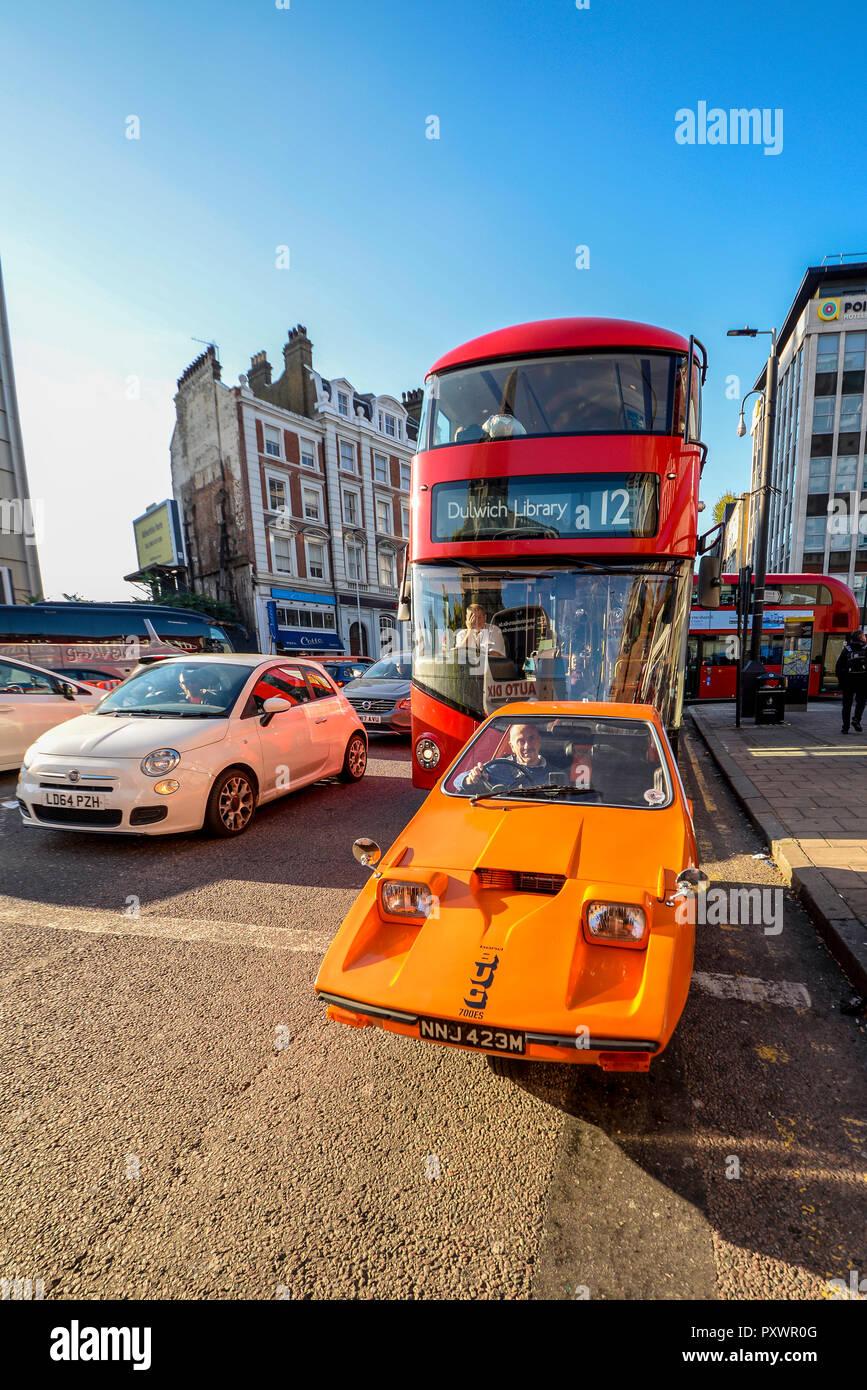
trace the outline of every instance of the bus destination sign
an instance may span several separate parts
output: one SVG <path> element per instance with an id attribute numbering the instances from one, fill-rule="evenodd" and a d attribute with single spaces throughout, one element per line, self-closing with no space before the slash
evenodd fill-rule
<path id="1" fill-rule="evenodd" d="M 654 536 L 658 527 L 659 478 L 655 473 L 644 472 L 624 474 L 570 474 L 485 478 L 435 484 L 432 489 L 432 541 L 444 543 L 510 538 L 557 539 L 628 538 Z"/>

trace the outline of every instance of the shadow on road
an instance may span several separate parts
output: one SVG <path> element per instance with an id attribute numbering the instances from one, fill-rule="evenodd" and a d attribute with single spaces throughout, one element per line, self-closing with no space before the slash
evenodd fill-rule
<path id="1" fill-rule="evenodd" d="M 414 789 L 408 777 L 409 751 L 406 739 L 381 735 L 371 742 L 369 769 L 361 783 L 346 785 L 335 779 L 321 781 L 260 808 L 248 830 L 237 839 L 217 840 L 198 834 L 171 836 L 116 836 L 78 833 L 23 826 L 15 809 L 3 810 L 0 836 L 1 886 L 5 896 L 69 907 L 117 907 L 119 882 L 148 902 L 232 880 L 284 887 L 299 886 L 360 889 L 368 874 L 351 855 L 352 840 L 363 833 L 388 848 L 426 795 Z M 16 780 L 13 773 L 0 776 L 0 802 L 14 800 Z"/>

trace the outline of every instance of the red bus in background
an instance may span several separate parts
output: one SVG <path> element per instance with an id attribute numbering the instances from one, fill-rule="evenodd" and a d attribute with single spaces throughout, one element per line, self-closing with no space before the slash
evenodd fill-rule
<path id="1" fill-rule="evenodd" d="M 860 613 L 853 593 L 843 582 L 831 576 L 812 573 L 767 575 L 761 651 L 762 660 L 769 672 L 783 673 L 787 634 L 810 639 L 809 697 L 839 692 L 835 666 L 848 634 L 860 625 Z M 735 698 L 737 669 L 736 634 L 737 575 L 722 575 L 719 609 L 704 609 L 697 604 L 694 586 L 687 659 L 686 698 L 691 700 Z"/>
<path id="2" fill-rule="evenodd" d="M 413 781 L 429 788 L 488 713 L 510 699 L 538 699 L 653 702 L 674 734 L 680 725 L 701 470 L 706 450 L 699 437 L 701 387 L 706 371 L 706 351 L 696 339 L 630 321 L 585 318 L 542 321 L 493 332 L 444 355 L 428 373 L 412 479 L 412 515 L 408 577 L 404 588 L 413 626 Z"/>

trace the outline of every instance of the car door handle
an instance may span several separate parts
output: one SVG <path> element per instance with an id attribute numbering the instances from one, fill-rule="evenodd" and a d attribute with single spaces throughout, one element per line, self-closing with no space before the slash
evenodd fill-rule
<path id="1" fill-rule="evenodd" d="M 0 714 L 5 714 L 14 712 L 12 705 L 0 705 Z"/>
<path id="2" fill-rule="evenodd" d="M 315 719 L 315 724 L 321 724 L 327 722 L 328 716 L 324 716 Z"/>

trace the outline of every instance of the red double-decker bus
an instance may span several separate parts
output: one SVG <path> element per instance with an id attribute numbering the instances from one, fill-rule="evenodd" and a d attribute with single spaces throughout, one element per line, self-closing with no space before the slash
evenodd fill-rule
<path id="1" fill-rule="evenodd" d="M 696 339 L 630 321 L 579 317 L 526 324 L 485 335 L 443 356 L 429 372 L 412 475 L 412 517 L 407 591 L 413 627 L 413 777 L 416 785 L 430 786 L 488 712 L 511 699 L 638 701 L 656 704 L 673 733 L 680 724 L 697 523 L 698 489 L 705 448 L 700 442 L 700 393 L 706 370 L 706 351 Z"/>
<path id="2" fill-rule="evenodd" d="M 848 634 L 860 625 L 860 613 L 853 593 L 843 582 L 833 576 L 812 573 L 767 575 L 762 629 L 761 658 L 767 670 L 791 676 L 789 668 L 801 670 L 808 681 L 807 693 L 810 697 L 838 693 L 839 685 L 834 668 Z M 722 575 L 717 610 L 700 607 L 694 587 L 687 660 L 686 699 L 735 699 L 737 678 L 737 575 Z"/>

